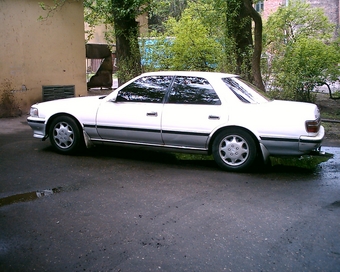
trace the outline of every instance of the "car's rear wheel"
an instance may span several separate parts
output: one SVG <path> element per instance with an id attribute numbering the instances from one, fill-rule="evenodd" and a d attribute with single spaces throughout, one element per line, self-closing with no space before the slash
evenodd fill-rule
<path id="1" fill-rule="evenodd" d="M 52 121 L 49 131 L 49 135 L 50 141 L 52 145 L 58 152 L 68 154 L 73 153 L 79 149 L 83 141 L 81 135 L 80 130 L 75 120 L 68 116 L 59 116 Z"/>
<path id="2" fill-rule="evenodd" d="M 257 151 L 256 144 L 254 140 L 249 133 L 241 129 L 235 128 L 233 129 L 227 129 L 219 133 L 216 137 L 213 143 L 212 148 L 212 153 L 215 161 L 222 169 L 231 171 L 235 171 L 239 172 L 248 170 L 253 164 L 255 160 L 257 155 Z"/>

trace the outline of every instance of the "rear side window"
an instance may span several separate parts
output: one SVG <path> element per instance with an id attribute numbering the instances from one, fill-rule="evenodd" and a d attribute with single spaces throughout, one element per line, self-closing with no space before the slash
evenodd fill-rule
<path id="1" fill-rule="evenodd" d="M 198 77 L 194 77 L 178 76 L 174 80 L 170 93 L 169 99 L 168 103 L 185 104 L 195 104 L 216 105 L 220 105 L 221 101 L 215 91 L 206 79 Z"/>
<path id="2" fill-rule="evenodd" d="M 261 103 L 268 102 L 269 100 L 259 89 L 250 83 L 246 81 L 239 78 L 222 78 L 222 80 L 226 85 L 242 102 L 247 103 Z"/>
<path id="3" fill-rule="evenodd" d="M 147 76 L 138 79 L 127 86 L 121 90 L 119 92 L 116 99 L 117 102 L 121 101 L 130 102 L 137 102 L 158 103 L 162 103 L 165 95 L 168 89 L 173 77 L 169 76 Z"/>

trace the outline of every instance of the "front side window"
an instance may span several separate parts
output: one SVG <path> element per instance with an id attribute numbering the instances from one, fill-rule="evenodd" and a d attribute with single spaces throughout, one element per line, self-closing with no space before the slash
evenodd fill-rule
<path id="1" fill-rule="evenodd" d="M 197 77 L 178 76 L 174 80 L 174 82 L 170 92 L 169 103 L 184 104 L 191 104 L 220 105 L 221 101 L 212 87 L 206 79 Z"/>
<path id="2" fill-rule="evenodd" d="M 140 78 L 130 84 L 121 90 L 119 92 L 116 99 L 117 102 L 123 101 L 128 102 L 135 102 L 158 103 L 162 103 L 165 95 L 172 80 L 172 76 L 146 76 L 141 78 Z"/>

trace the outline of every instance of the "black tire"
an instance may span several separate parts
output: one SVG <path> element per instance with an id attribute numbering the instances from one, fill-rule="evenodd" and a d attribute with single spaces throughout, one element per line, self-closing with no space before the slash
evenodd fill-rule
<path id="1" fill-rule="evenodd" d="M 257 156 L 257 149 L 256 144 L 254 140 L 249 133 L 241 129 L 236 128 L 232 129 L 227 129 L 219 133 L 216 137 L 213 143 L 212 148 L 212 153 L 215 161 L 222 169 L 230 171 L 239 172 L 248 170 L 253 165 L 255 160 Z"/>
<path id="2" fill-rule="evenodd" d="M 72 154 L 79 150 L 83 142 L 83 138 L 80 132 L 80 130 L 75 120 L 68 116 L 59 116 L 52 121 L 49 131 L 49 137 L 51 144 L 54 148 L 54 149 L 60 153 L 67 154 Z"/>

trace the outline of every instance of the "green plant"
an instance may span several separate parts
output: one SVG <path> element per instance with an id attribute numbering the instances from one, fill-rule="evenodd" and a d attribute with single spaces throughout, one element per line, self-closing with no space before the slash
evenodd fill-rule
<path id="1" fill-rule="evenodd" d="M 263 59 L 263 70 L 266 75 L 264 78 L 267 84 L 273 92 L 272 94 L 275 98 L 311 102 L 315 102 L 315 94 L 311 92 L 316 87 L 324 84 L 328 82 L 333 82 L 337 80 L 340 74 L 340 70 L 338 65 L 340 58 L 337 43 L 331 39 L 334 32 L 334 27 L 325 15 L 323 10 L 315 8 L 311 8 L 309 4 L 301 0 L 292 2 L 288 7 L 281 7 L 269 17 L 265 27 L 265 44 L 266 58 Z"/>
<path id="2" fill-rule="evenodd" d="M 309 170 L 313 170 L 317 167 L 322 163 L 327 161 L 333 157 L 333 154 L 327 153 L 323 154 L 325 155 L 303 155 L 299 157 L 270 157 L 271 164 L 273 167 L 277 165 L 284 166 L 293 167 L 297 167 L 303 169 Z"/>
<path id="3" fill-rule="evenodd" d="M 152 32 L 147 44 L 142 44 L 142 54 L 147 57 L 144 64 L 144 70 L 190 70 L 213 71 L 220 67 L 220 62 L 224 54 L 221 54 L 224 50 L 221 38 L 223 34 L 219 27 L 223 22 L 221 14 L 215 10 L 213 5 L 207 1 L 207 3 L 197 2 L 190 2 L 185 10 L 183 10 L 180 18 L 170 17 L 164 24 L 165 33 Z"/>

